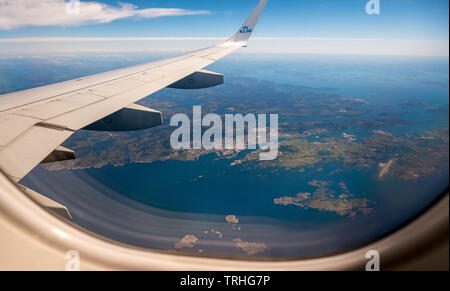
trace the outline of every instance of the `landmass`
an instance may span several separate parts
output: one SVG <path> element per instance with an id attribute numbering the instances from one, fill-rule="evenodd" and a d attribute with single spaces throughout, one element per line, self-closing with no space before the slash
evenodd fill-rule
<path id="1" fill-rule="evenodd" d="M 233 244 L 235 247 L 240 249 L 247 253 L 248 256 L 252 256 L 265 251 L 270 248 L 265 244 L 260 242 L 252 242 L 244 241 L 239 238 L 236 238 L 231 241 L 230 239 L 228 242 Z M 190 249 L 194 248 L 199 241 L 199 238 L 192 234 L 188 234 L 183 237 L 180 241 L 174 243 L 174 248 L 178 250 L 182 250 L 186 248 Z M 223 233 L 218 230 L 217 227 L 214 227 L 203 230 L 203 235 L 201 234 L 199 235 L 205 239 L 209 236 L 207 235 L 213 234 L 218 235 L 216 239 L 226 241 L 222 239 L 224 238 Z M 235 230 L 235 227 L 239 222 L 238 218 L 234 215 L 229 215 L 225 217 L 226 222 L 231 225 L 233 230 Z M 203 253 L 204 249 L 200 249 L 196 252 Z"/>
<path id="2" fill-rule="evenodd" d="M 388 161 L 390 162 L 384 163 L 379 163 L 379 167 L 380 169 L 378 176 L 378 178 L 383 178 L 390 170 L 395 160 L 396 159 L 392 159 Z"/>
<path id="3" fill-rule="evenodd" d="M 240 151 L 226 150 L 173 150 L 170 145 L 170 135 L 174 128 L 169 127 L 167 119 L 163 126 L 143 131 L 119 133 L 79 131 L 63 145 L 76 152 L 77 159 L 70 161 L 52 163 L 43 165 L 45 169 L 54 171 L 66 169 L 74 170 L 110 166 L 122 166 L 128 163 L 150 163 L 169 160 L 194 161 L 205 155 L 215 154 L 218 159 L 230 159 L 230 166 L 247 168 L 256 167 L 272 167 L 303 172 L 311 168 L 319 171 L 324 168 L 320 164 L 332 162 L 341 162 L 344 169 L 351 167 L 373 169 L 374 174 L 380 179 L 395 177 L 406 180 L 415 179 L 438 172 L 448 164 L 449 128 L 437 128 L 417 133 L 404 134 L 400 136 L 386 130 L 410 125 L 414 122 L 402 119 L 404 112 L 384 112 L 380 106 L 373 106 L 368 102 L 359 98 L 319 93 L 304 93 L 300 87 L 291 85 L 281 86 L 260 80 L 242 79 L 230 79 L 223 90 L 204 90 L 197 92 L 180 92 L 176 90 L 165 90 L 141 101 L 142 105 L 161 110 L 167 118 L 176 113 L 192 114 L 192 104 L 202 104 L 202 114 L 215 113 L 221 114 L 232 113 L 280 113 L 279 135 L 280 139 L 280 154 L 275 161 L 259 161 L 259 151 L 252 151 L 241 158 Z M 439 118 L 448 119 L 448 105 L 437 107 L 420 103 L 419 107 Z M 406 102 L 399 105 L 402 109 L 417 108 L 418 102 Z M 363 129 L 372 134 L 359 136 L 351 130 Z"/>
<path id="4" fill-rule="evenodd" d="M 299 193 L 294 196 L 286 196 L 274 199 L 275 204 L 286 206 L 291 205 L 306 209 L 314 209 L 324 211 L 334 212 L 342 216 L 354 217 L 358 214 L 369 214 L 373 209 L 369 207 L 370 204 L 374 204 L 374 202 L 364 199 L 352 198 L 356 195 L 349 193 L 346 184 L 342 182 L 339 183 L 342 192 L 336 195 L 334 191 L 329 188 L 331 182 L 321 181 L 313 181 L 309 184 L 318 188 L 314 193 Z"/>
<path id="5" fill-rule="evenodd" d="M 237 238 L 233 240 L 235 243 L 236 247 L 241 249 L 247 253 L 247 255 L 251 256 L 265 251 L 269 249 L 264 243 L 250 242 L 240 240 L 242 239 Z"/>
<path id="6" fill-rule="evenodd" d="M 386 131 L 375 130 L 371 136 L 364 138 L 358 143 L 349 141 L 345 138 L 325 138 L 320 142 L 314 142 L 303 139 L 295 139 L 284 141 L 280 143 L 278 159 L 271 161 L 259 161 L 258 156 L 259 151 L 251 152 L 241 160 L 240 164 L 247 162 L 248 166 L 266 167 L 280 167 L 286 170 L 299 169 L 306 167 L 313 167 L 321 163 L 326 163 L 338 161 L 342 163 L 344 167 L 371 168 L 379 167 L 378 178 L 382 179 L 388 176 L 394 176 L 405 180 L 416 179 L 424 175 L 432 174 L 444 169 L 449 160 L 449 129 L 433 129 L 418 135 L 408 135 L 402 138 Z"/>
<path id="7" fill-rule="evenodd" d="M 174 246 L 177 249 L 189 248 L 193 248 L 198 240 L 194 235 L 186 235 L 185 237 L 180 240 L 180 241 L 175 243 Z"/>
<path id="8" fill-rule="evenodd" d="M 238 218 L 234 215 L 229 215 L 225 217 L 227 218 L 226 219 L 227 223 L 232 224 L 238 224 L 239 222 Z"/>

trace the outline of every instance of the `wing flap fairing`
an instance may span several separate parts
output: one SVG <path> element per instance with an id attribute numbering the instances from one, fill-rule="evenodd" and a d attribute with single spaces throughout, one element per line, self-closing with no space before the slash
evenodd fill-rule
<path id="1" fill-rule="evenodd" d="M 213 87 L 220 85 L 224 83 L 224 75 L 217 73 L 205 70 L 201 70 L 190 75 L 170 85 L 169 88 L 182 89 L 201 89 Z"/>
<path id="2" fill-rule="evenodd" d="M 64 147 L 60 146 L 58 146 L 51 154 L 44 159 L 41 163 L 50 163 L 60 161 L 72 160 L 76 158 L 75 153 L 74 151 Z"/>
<path id="3" fill-rule="evenodd" d="M 155 127 L 161 125 L 163 122 L 162 113 L 159 111 L 135 104 L 131 105 L 116 112 L 84 128 L 85 130 L 100 131 L 114 131 L 118 132 L 125 131 L 133 131 L 147 129 Z"/>

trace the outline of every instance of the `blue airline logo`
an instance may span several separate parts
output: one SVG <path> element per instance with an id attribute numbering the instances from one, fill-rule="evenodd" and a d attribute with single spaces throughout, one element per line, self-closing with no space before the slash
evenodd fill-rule
<path id="1" fill-rule="evenodd" d="M 240 33 L 252 33 L 252 29 L 247 26 L 243 26 L 240 31 Z"/>

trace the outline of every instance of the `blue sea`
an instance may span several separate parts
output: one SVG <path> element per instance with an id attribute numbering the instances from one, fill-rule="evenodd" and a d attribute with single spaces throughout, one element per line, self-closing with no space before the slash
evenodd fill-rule
<path id="1" fill-rule="evenodd" d="M 219 158 L 213 153 L 192 161 L 167 160 L 150 163 L 127 163 L 122 166 L 109 166 L 77 170 L 48 171 L 39 166 L 20 182 L 68 207 L 73 217 L 73 222 L 88 230 L 119 242 L 160 251 L 173 251 L 211 256 L 250 256 L 270 258 L 296 258 L 321 256 L 362 246 L 394 231 L 427 209 L 448 187 L 448 161 L 443 171 L 414 180 L 404 180 L 394 177 L 377 179 L 377 168 L 348 168 L 338 161 L 306 167 L 304 171 L 229 165 L 233 160 Z M 272 83 L 280 91 L 290 91 L 294 85 L 305 93 L 318 93 L 362 99 L 373 109 L 363 117 L 370 120 L 382 113 L 401 115 L 406 124 L 393 128 L 378 128 L 402 136 L 435 128 L 448 128 L 448 115 L 438 118 L 427 109 L 449 106 L 449 83 L 448 58 L 355 56 L 277 55 L 255 55 L 238 54 L 215 64 L 207 69 L 223 73 L 228 80 L 254 80 Z M 125 60 L 119 57 L 61 57 L 51 61 L 44 59 L 0 59 L 0 87 L 3 93 L 78 77 L 165 56 L 133 55 Z M 312 193 L 317 189 L 309 183 L 314 180 L 330 182 L 330 189 L 339 194 L 339 183 L 344 182 L 355 198 L 368 200 L 373 211 L 368 214 L 351 217 L 334 212 L 275 204 L 274 199 L 303 192 Z M 264 244 L 266 248 L 254 255 L 236 247 L 236 239 Z M 192 248 L 174 249 L 174 245 L 186 235 L 194 235 L 198 240 Z M 372 129 L 351 127 L 345 132 L 363 137 L 371 134 Z M 149 97 L 162 99 L 172 89 L 166 89 Z M 239 219 L 239 223 L 229 223 L 225 219 L 230 214 Z M 402 107 L 397 105 L 420 102 L 421 106 Z M 187 96 L 196 96 L 196 92 L 178 92 Z M 338 131 L 327 134 L 338 136 L 343 133 Z M 224 90 L 219 87 L 207 90 Z M 259 98 L 249 93 L 249 98 Z"/>

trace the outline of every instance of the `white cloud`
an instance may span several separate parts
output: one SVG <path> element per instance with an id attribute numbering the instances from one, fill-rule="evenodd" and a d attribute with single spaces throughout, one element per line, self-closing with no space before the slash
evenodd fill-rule
<path id="1" fill-rule="evenodd" d="M 200 15 L 210 13 L 209 11 L 201 10 L 190 10 L 174 8 L 160 8 L 138 9 L 136 5 L 125 3 L 121 3 L 116 7 L 97 2 L 80 2 L 79 13 L 68 13 L 66 10 L 66 1 L 62 0 L 0 0 L 0 29 L 6 30 L 24 26 L 77 26 L 89 24 L 109 23 L 115 20 L 133 17 L 138 18 L 152 18 L 168 16 Z"/>
<path id="2" fill-rule="evenodd" d="M 327 55 L 342 54 L 365 55 L 393 55 L 416 56 L 449 56 L 449 40 L 419 39 L 385 39 L 355 38 L 329 38 L 311 37 L 307 38 L 299 37 L 253 37 L 249 47 L 243 51 L 250 53 L 309 54 L 323 54 Z M 59 51 L 69 52 L 108 51 L 179 51 L 194 50 L 212 45 L 216 42 L 226 39 L 226 37 L 132 37 L 128 38 L 118 37 L 61 37 L 9 38 L 0 38 L 0 55 L 6 53 L 11 54 L 28 51 L 32 53 L 48 51 L 54 52 Z"/>
<path id="3" fill-rule="evenodd" d="M 88 42 L 111 41 L 127 41 L 125 42 L 134 41 L 176 41 L 205 40 L 222 41 L 227 39 L 227 37 L 127 37 L 129 38 L 121 37 L 35 37 L 31 38 L 0 38 L 0 43 L 29 43 L 44 42 L 48 43 L 53 42 Z"/>

